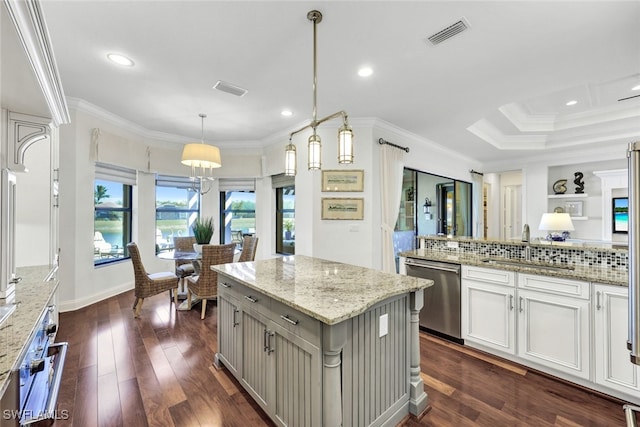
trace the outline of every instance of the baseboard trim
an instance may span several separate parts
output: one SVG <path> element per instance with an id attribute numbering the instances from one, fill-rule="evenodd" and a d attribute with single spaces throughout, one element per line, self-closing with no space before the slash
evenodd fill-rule
<path id="1" fill-rule="evenodd" d="M 103 292 L 94 294 L 83 298 L 69 301 L 59 302 L 58 305 L 59 312 L 65 312 L 74 311 L 85 307 L 120 294 L 128 291 L 134 288 L 134 282 L 129 283 L 125 283 L 117 287 L 109 289 Z"/>

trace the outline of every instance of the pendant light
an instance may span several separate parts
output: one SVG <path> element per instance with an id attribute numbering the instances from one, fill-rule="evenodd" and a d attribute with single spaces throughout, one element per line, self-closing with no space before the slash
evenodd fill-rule
<path id="1" fill-rule="evenodd" d="M 184 146 L 182 154 L 181 163 L 191 167 L 191 179 L 194 185 L 192 189 L 203 195 L 210 191 L 213 179 L 213 169 L 218 168 L 222 166 L 221 161 L 220 151 L 218 147 L 204 143 L 204 118 L 207 118 L 206 114 L 200 113 L 201 123 L 201 141 L 198 143 L 189 143 Z"/>
<path id="2" fill-rule="evenodd" d="M 343 164 L 353 164 L 353 132 L 348 123 L 348 117 L 345 111 L 338 112 L 321 119 L 317 120 L 317 24 L 322 21 L 322 15 L 318 10 L 313 10 L 307 13 L 307 19 L 313 23 L 313 109 L 311 122 L 307 125 L 295 131 L 290 134 L 289 143 L 285 149 L 285 175 L 294 176 L 297 172 L 297 159 L 295 146 L 292 142 L 292 137 L 296 134 L 310 127 L 313 131 L 308 140 L 308 170 L 320 170 L 322 167 L 322 153 L 321 139 L 316 130 L 318 126 L 324 122 L 338 117 L 342 117 L 343 123 L 338 132 L 338 163 Z"/>

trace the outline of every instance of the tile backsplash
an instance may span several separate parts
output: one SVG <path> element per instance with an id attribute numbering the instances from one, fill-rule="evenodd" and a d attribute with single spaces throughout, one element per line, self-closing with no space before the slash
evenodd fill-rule
<path id="1" fill-rule="evenodd" d="M 518 260 L 524 260 L 526 248 L 529 245 L 531 252 L 531 261 L 538 262 L 552 262 L 561 264 L 619 269 L 628 270 L 628 251 L 624 249 L 615 249 L 579 246 L 565 246 L 549 244 L 496 241 L 459 238 L 452 239 L 439 237 L 421 236 L 422 245 L 425 249 L 456 253 L 466 253 L 493 258 L 502 258 Z M 450 247 L 447 243 L 453 241 L 459 242 L 457 248 Z"/>

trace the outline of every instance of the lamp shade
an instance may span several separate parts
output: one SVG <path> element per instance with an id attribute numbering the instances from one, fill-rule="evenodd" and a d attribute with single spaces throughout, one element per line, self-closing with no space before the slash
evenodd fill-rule
<path id="1" fill-rule="evenodd" d="M 184 146 L 182 154 L 181 163 L 187 166 L 205 168 L 218 168 L 222 166 L 220 152 L 219 148 L 211 145 L 200 143 L 189 143 Z"/>
<path id="2" fill-rule="evenodd" d="M 297 171 L 297 160 L 296 147 L 290 142 L 285 148 L 285 176 L 295 176 Z"/>
<path id="3" fill-rule="evenodd" d="M 308 170 L 321 170 L 321 140 L 320 136 L 316 134 L 315 129 L 314 132 L 309 138 L 308 141 Z"/>
<path id="4" fill-rule="evenodd" d="M 338 163 L 343 164 L 353 164 L 353 130 L 346 124 L 338 130 Z"/>
<path id="5" fill-rule="evenodd" d="M 567 213 L 543 213 L 538 229 L 544 231 L 573 231 L 574 227 L 570 215 Z"/>

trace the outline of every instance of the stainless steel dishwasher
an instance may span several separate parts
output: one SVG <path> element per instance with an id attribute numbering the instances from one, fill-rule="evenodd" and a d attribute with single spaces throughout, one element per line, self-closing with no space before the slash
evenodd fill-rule
<path id="1" fill-rule="evenodd" d="M 460 264 L 430 261 L 408 257 L 405 262 L 407 275 L 422 278 L 433 280 L 434 285 L 424 290 L 424 305 L 420 312 L 419 319 L 420 327 L 439 335 L 457 342 L 462 343 L 461 332 L 461 285 L 460 276 L 461 268 Z"/>

